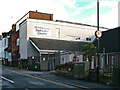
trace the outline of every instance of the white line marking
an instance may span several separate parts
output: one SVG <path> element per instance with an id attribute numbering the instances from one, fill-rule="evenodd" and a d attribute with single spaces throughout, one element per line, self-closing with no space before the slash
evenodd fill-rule
<path id="1" fill-rule="evenodd" d="M 37 85 L 41 85 L 45 83 L 37 82 L 29 82 L 29 83 Z"/>
<path id="2" fill-rule="evenodd" d="M 63 83 L 74 86 L 79 88 L 88 89 L 88 87 L 86 87 L 74 84 L 65 82 Z"/>
<path id="3" fill-rule="evenodd" d="M 12 83 L 13 83 L 15 82 L 2 76 L 1 77 L 1 78 L 6 80 Z"/>

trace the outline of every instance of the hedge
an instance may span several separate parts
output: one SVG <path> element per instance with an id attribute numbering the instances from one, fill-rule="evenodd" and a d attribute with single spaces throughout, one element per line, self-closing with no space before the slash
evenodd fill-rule
<path id="1" fill-rule="evenodd" d="M 55 69 L 58 70 L 70 71 L 74 70 L 74 63 L 70 62 L 69 63 L 61 64 L 56 66 Z"/>

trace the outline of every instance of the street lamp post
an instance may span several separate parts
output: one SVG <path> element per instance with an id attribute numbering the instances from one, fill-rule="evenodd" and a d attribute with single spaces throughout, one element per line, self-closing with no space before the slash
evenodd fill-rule
<path id="1" fill-rule="evenodd" d="M 99 82 L 99 38 L 102 36 L 102 32 L 99 30 L 97 30 L 95 33 L 96 36 L 98 41 L 98 45 L 97 50 L 98 48 L 97 53 L 97 82 Z M 98 28 L 99 29 L 99 25 Z"/>
<path id="2" fill-rule="evenodd" d="M 99 36 L 98 38 L 98 44 L 97 57 L 97 82 L 99 82 Z M 99 0 L 97 0 L 97 30 L 99 30 Z"/>

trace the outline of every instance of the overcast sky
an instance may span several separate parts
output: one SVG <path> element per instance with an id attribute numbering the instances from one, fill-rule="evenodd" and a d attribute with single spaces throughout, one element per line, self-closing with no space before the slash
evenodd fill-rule
<path id="1" fill-rule="evenodd" d="M 69 21 L 78 22 L 86 24 L 97 25 L 97 16 L 96 14 L 97 10 L 96 8 L 97 4 L 96 0 L 1 0 L 0 3 L 0 35 L 2 32 L 6 32 L 10 30 L 13 23 L 16 23 L 17 21 L 18 20 L 29 11 L 36 11 L 40 12 L 53 14 L 53 19 L 56 20 L 64 20 Z M 110 28 L 114 28 L 118 26 L 118 0 L 100 0 L 100 26 Z"/>

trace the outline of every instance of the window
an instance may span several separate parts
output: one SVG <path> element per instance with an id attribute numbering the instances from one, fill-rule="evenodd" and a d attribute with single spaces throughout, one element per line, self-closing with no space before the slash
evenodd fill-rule
<path id="1" fill-rule="evenodd" d="M 86 41 L 91 41 L 91 38 L 86 38 Z"/>
<path id="2" fill-rule="evenodd" d="M 62 63 L 65 63 L 64 58 L 63 56 L 62 59 Z"/>
<path id="3" fill-rule="evenodd" d="M 56 37 L 59 38 L 60 38 L 60 29 L 58 28 L 56 28 Z"/>
<path id="4" fill-rule="evenodd" d="M 112 67 L 111 65 L 112 71 L 113 71 L 114 59 L 114 55 L 112 55 Z"/>
<path id="5" fill-rule="evenodd" d="M 79 40 L 80 40 L 80 37 L 77 37 L 74 39 Z"/>
<path id="6" fill-rule="evenodd" d="M 16 46 L 19 46 L 19 38 L 17 38 L 16 41 Z"/>
<path id="7" fill-rule="evenodd" d="M 68 35 L 67 38 L 67 39 L 72 40 L 80 40 L 80 37 L 78 36 L 72 36 Z"/>
<path id="8" fill-rule="evenodd" d="M 43 62 L 44 61 L 47 59 L 43 58 Z"/>
<path id="9" fill-rule="evenodd" d="M 91 67 L 91 69 L 94 69 L 94 56 L 92 56 Z"/>
<path id="10" fill-rule="evenodd" d="M 4 43 L 6 47 L 6 39 L 4 39 Z"/>
<path id="11" fill-rule="evenodd" d="M 6 58 L 6 50 L 4 53 L 4 58 Z"/>
<path id="12" fill-rule="evenodd" d="M 107 56 L 107 60 L 106 64 L 108 65 L 108 54 Z"/>
<path id="13" fill-rule="evenodd" d="M 112 66 L 114 63 L 114 55 L 112 55 Z"/>
<path id="14" fill-rule="evenodd" d="M 79 61 L 82 62 L 83 62 L 83 55 L 80 55 L 79 57 Z"/>

